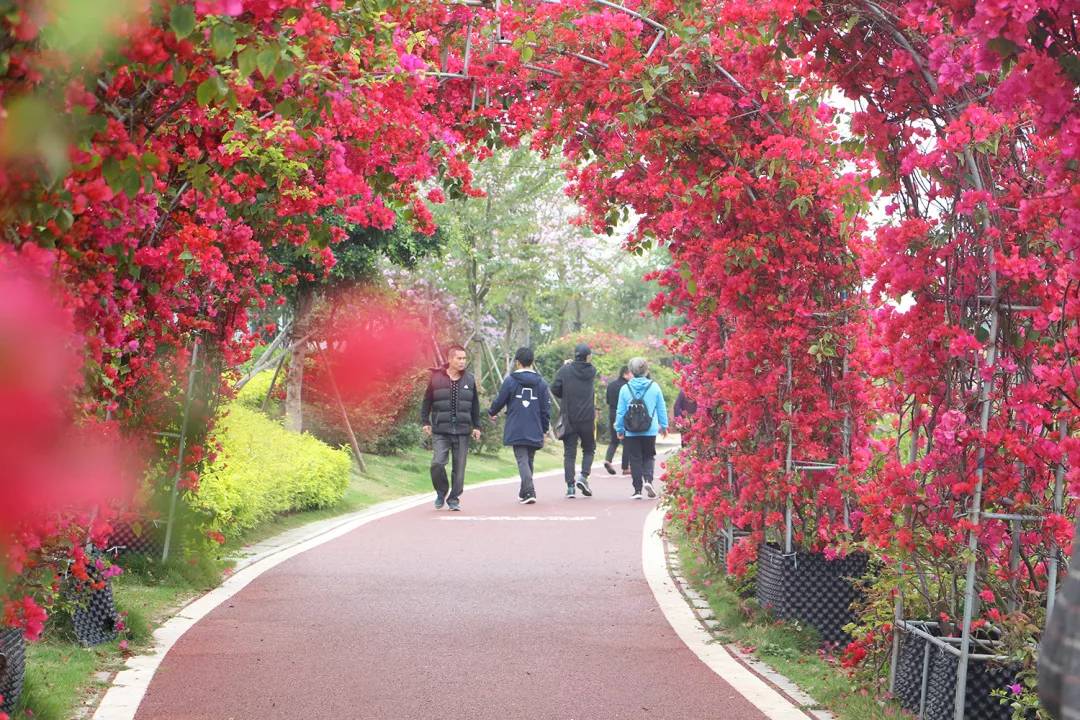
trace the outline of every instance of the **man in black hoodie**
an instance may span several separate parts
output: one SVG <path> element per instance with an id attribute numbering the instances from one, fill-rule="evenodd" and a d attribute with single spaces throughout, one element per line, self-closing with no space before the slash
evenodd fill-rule
<path id="1" fill-rule="evenodd" d="M 606 452 L 604 466 L 608 473 L 615 475 L 616 471 L 612 463 L 616 451 L 621 443 L 614 428 L 621 389 L 626 385 L 632 376 L 627 366 L 623 365 L 621 369 L 619 375 L 606 386 L 606 400 L 609 407 L 609 423 L 610 441 Z M 630 475 L 629 458 L 625 450 L 621 462 L 623 475 Z"/>
<path id="2" fill-rule="evenodd" d="M 430 468 L 432 483 L 436 492 L 435 509 L 441 509 L 445 503 L 451 511 L 459 511 L 470 435 L 477 441 L 480 437 L 480 417 L 479 394 L 474 377 L 466 369 L 468 361 L 465 349 L 456 345 L 449 348 L 447 367 L 433 370 L 421 405 L 420 416 L 423 432 L 433 438 L 433 456 Z M 452 483 L 447 479 L 446 464 L 452 457 Z"/>
<path id="3" fill-rule="evenodd" d="M 597 374 L 596 368 L 588 361 L 592 351 L 586 344 L 578 344 L 575 348 L 575 359 L 563 365 L 558 371 L 551 387 L 552 394 L 563 401 L 561 409 L 564 420 L 564 474 L 567 487 L 566 496 L 569 500 L 575 497 L 575 485 L 586 496 L 592 495 L 588 480 L 596 447 L 595 436 L 595 404 L 594 385 Z M 582 447 L 582 460 L 581 471 L 575 476 L 577 446 L 579 439 Z"/>

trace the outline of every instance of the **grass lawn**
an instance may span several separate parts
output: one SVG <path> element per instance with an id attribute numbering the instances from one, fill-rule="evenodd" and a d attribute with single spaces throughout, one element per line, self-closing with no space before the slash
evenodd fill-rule
<path id="1" fill-rule="evenodd" d="M 872 720 L 911 717 L 894 704 L 878 702 L 878 690 L 867 687 L 851 676 L 833 660 L 820 653 L 818 639 L 815 632 L 776 621 L 754 601 L 742 599 L 724 574 L 710 564 L 699 550 L 694 548 L 680 528 L 672 524 L 668 530 L 678 547 L 684 577 L 709 603 L 719 624 L 718 638 L 721 642 L 734 644 L 751 653 L 794 682 L 816 701 L 819 706 L 832 712 L 841 720 Z"/>
<path id="2" fill-rule="evenodd" d="M 88 703 L 92 705 L 108 685 L 108 674 L 121 668 L 125 659 L 118 640 L 86 650 L 58 633 L 47 633 L 44 641 L 28 646 L 26 684 L 13 720 L 67 720 L 84 716 L 78 710 Z M 164 567 L 147 559 L 132 558 L 121 561 L 127 572 L 113 580 L 114 597 L 127 627 L 128 651 L 138 653 L 151 648 L 153 630 L 192 599 L 219 584 L 224 563 L 211 560 L 193 564 L 182 562 L 170 563 Z M 251 531 L 241 540 L 224 548 L 226 556 L 241 545 L 257 542 L 303 524 L 359 510 L 387 500 L 430 491 L 430 452 L 417 447 L 396 456 L 365 455 L 367 472 L 356 471 L 341 502 L 330 508 L 286 515 Z M 505 448 L 497 455 L 469 455 L 465 482 L 474 483 L 516 475 L 517 470 L 511 450 Z M 536 472 L 562 467 L 561 447 L 542 451 L 536 455 Z"/>

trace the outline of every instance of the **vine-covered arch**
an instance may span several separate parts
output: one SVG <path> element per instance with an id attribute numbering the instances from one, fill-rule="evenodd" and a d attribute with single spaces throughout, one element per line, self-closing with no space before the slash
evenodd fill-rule
<path id="1" fill-rule="evenodd" d="M 733 570 L 743 566 L 763 540 L 834 554 L 862 544 L 889 558 L 881 588 L 895 589 L 909 607 L 970 643 L 973 631 L 992 623 L 1019 649 L 1056 588 L 1059 550 L 1072 540 L 1062 501 L 1076 485 L 1077 325 L 1078 136 L 1075 45 L 1069 13 L 1050 1 L 996 9 L 978 2 L 624 1 L 398 3 L 381 0 L 212 0 L 161 2 L 123 19 L 116 44 L 57 63 L 30 0 L 3 19 L 9 38 L 2 87 L 7 138 L 47 138 L 47 143 L 8 143 L 0 176 L 7 258 L 15 255 L 57 281 L 86 345 L 79 412 L 155 433 L 174 429 L 191 342 L 197 337 L 218 366 L 237 364 L 255 342 L 250 314 L 329 266 L 347 227 L 388 227 L 400 219 L 431 233 L 430 204 L 454 193 L 475 194 L 467 163 L 501 145 L 524 142 L 565 156 L 569 187 L 596 230 L 614 227 L 631 209 L 640 220 L 627 244 L 664 243 L 673 263 L 655 273 L 664 290 L 654 303 L 684 316 L 669 342 L 685 359 L 684 384 L 700 405 L 675 501 L 689 525 L 703 533 L 746 531 L 750 539 L 730 549 Z M 897 627 L 868 620 L 848 652 L 852 661 L 888 646 Z M 960 598 L 926 582 L 959 575 Z M 304 260 L 290 266 L 274 253 L 284 246 Z M 885 216 L 868 223 L 870 201 L 879 199 Z M 875 615 L 890 598 L 871 594 Z"/>

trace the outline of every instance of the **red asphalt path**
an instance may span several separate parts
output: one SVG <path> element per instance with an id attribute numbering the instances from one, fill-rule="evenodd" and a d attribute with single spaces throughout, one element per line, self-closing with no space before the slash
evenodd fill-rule
<path id="1" fill-rule="evenodd" d="M 139 720 L 412 719 L 447 718 L 477 720 L 544 719 L 578 720 L 635 718 L 752 720 L 766 717 L 705 665 L 677 637 L 657 605 L 642 571 L 642 530 L 645 517 L 656 501 L 632 501 L 629 478 L 607 476 L 593 473 L 594 498 L 563 499 L 561 477 L 543 476 L 537 480 L 538 504 L 518 506 L 516 484 L 465 490 L 460 514 L 423 505 L 368 524 L 288 560 L 265 573 L 191 628 L 171 649 L 154 678 L 136 716 Z"/>

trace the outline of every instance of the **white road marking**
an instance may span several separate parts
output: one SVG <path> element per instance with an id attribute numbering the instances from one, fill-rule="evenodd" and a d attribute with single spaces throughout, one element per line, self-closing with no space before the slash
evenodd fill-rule
<path id="1" fill-rule="evenodd" d="M 658 507 L 648 514 L 645 521 L 642 554 L 644 573 L 659 606 L 670 624 L 682 641 L 712 670 L 771 720 L 807 720 L 808 716 L 786 698 L 739 662 L 702 627 L 669 575 L 661 535 L 665 510 Z"/>
<path id="2" fill-rule="evenodd" d="M 458 516 L 440 516 L 435 519 L 442 521 L 550 521 L 560 521 L 567 522 L 596 520 L 598 516 Z"/>

